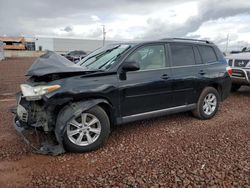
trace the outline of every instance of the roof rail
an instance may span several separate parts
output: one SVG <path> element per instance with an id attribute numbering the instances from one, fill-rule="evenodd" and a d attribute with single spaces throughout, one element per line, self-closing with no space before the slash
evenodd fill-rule
<path id="1" fill-rule="evenodd" d="M 160 40 L 171 40 L 186 41 L 201 42 L 203 42 L 209 44 L 213 44 L 213 43 L 207 40 L 194 39 L 182 38 L 164 38 Z"/>

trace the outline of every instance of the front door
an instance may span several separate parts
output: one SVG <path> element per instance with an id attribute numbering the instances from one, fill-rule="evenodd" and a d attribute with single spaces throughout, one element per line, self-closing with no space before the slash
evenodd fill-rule
<path id="1" fill-rule="evenodd" d="M 135 50 L 124 62 L 129 61 L 137 61 L 140 65 L 140 70 L 133 72 L 127 72 L 126 79 L 124 80 L 120 80 L 120 109 L 122 117 L 133 115 L 137 115 L 143 113 L 150 112 L 171 107 L 173 105 L 173 101 L 171 93 L 172 89 L 171 75 L 171 70 L 169 67 L 169 60 L 164 42 L 158 44 L 145 45 Z"/>

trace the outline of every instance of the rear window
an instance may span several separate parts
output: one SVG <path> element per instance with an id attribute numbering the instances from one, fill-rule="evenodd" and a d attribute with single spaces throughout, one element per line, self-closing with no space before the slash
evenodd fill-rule
<path id="1" fill-rule="evenodd" d="M 195 63 L 195 58 L 193 48 L 192 46 L 181 44 L 170 44 L 172 57 L 173 65 L 174 66 L 179 66 L 194 65 Z"/>
<path id="2" fill-rule="evenodd" d="M 208 46 L 199 46 L 199 49 L 204 63 L 212 63 L 217 61 L 217 57 L 215 53 L 215 52 L 212 47 Z"/>

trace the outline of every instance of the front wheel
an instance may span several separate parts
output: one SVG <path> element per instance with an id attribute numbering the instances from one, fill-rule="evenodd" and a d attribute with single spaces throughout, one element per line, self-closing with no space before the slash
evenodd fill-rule
<path id="1" fill-rule="evenodd" d="M 218 92 L 215 88 L 211 87 L 206 87 L 202 92 L 200 96 L 197 104 L 197 108 L 193 111 L 194 116 L 195 116 L 200 119 L 207 120 L 205 119 L 210 119 L 217 113 L 219 106 L 219 96 Z"/>
<path id="2" fill-rule="evenodd" d="M 72 118 L 67 121 L 66 128 L 63 136 L 63 140 L 65 148 L 69 151 L 74 152 L 82 152 L 91 151 L 96 149 L 100 147 L 107 139 L 109 135 L 110 130 L 110 126 L 109 119 L 106 113 L 101 107 L 97 106 L 83 112 L 77 116 L 73 116 Z M 75 110 L 79 110 L 81 109 L 77 109 Z"/>

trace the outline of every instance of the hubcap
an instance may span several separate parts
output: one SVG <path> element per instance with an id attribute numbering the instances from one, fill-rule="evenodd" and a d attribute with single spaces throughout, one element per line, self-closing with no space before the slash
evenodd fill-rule
<path id="1" fill-rule="evenodd" d="M 70 141 L 75 144 L 79 146 L 85 146 L 89 145 L 93 143 L 99 138 L 101 131 L 101 126 L 100 122 L 98 118 L 92 114 L 88 113 L 83 113 L 80 115 L 72 119 L 67 126 L 67 135 Z"/>
<path id="2" fill-rule="evenodd" d="M 211 115 L 215 110 L 217 106 L 217 100 L 216 96 L 213 93 L 209 93 L 205 98 L 203 104 L 203 110 L 206 115 Z"/>

